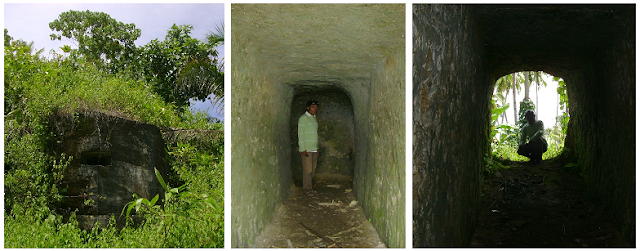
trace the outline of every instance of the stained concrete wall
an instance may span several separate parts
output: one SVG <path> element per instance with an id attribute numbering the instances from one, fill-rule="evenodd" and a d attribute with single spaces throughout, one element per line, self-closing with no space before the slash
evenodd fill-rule
<path id="1" fill-rule="evenodd" d="M 331 5 L 305 4 L 237 5 L 232 6 L 232 21 L 231 104 L 231 205 L 232 247 L 250 247 L 253 240 L 270 220 L 275 208 L 287 197 L 292 185 L 292 155 L 291 124 L 296 94 L 331 91 L 331 96 L 347 96 L 352 106 L 354 135 L 354 192 L 386 245 L 390 247 L 404 247 L 404 241 L 404 152 L 404 66 L 404 5 Z"/>
<path id="2" fill-rule="evenodd" d="M 464 246 L 468 243 L 477 219 L 480 194 L 480 173 L 483 163 L 483 157 L 488 148 L 488 128 L 490 91 L 483 58 L 484 50 L 472 7 L 461 5 L 414 5 L 413 10 L 414 47 L 413 72 L 413 212 L 413 247 L 441 247 Z"/>
<path id="3" fill-rule="evenodd" d="M 565 146 L 580 165 L 590 193 L 618 224 L 623 235 L 635 244 L 635 5 L 437 5 L 414 7 L 414 177 L 414 246 L 465 245 L 470 235 L 469 228 L 475 222 L 475 213 L 463 210 L 475 207 L 479 194 L 479 186 L 473 185 L 462 186 L 456 185 L 462 183 L 477 184 L 481 177 L 458 172 L 461 168 L 476 175 L 476 168 L 482 167 L 482 160 L 476 149 L 487 149 L 488 137 L 481 143 L 473 135 L 486 135 L 489 123 L 488 104 L 493 84 L 498 77 L 517 71 L 541 70 L 563 78 L 567 84 L 571 119 L 569 125 Z M 460 159 L 459 155 L 465 155 L 451 167 L 441 164 L 441 159 Z M 471 140 L 455 141 L 460 132 L 467 134 Z M 477 125 L 476 114 L 485 114 L 483 125 Z M 438 97 L 453 91 L 460 92 L 448 99 Z M 466 81 L 459 76 L 476 75 L 475 81 Z M 448 132 L 453 142 L 463 143 L 443 144 Z M 476 92 L 476 96 L 462 89 L 463 85 Z M 460 149 L 468 142 L 473 142 L 471 149 Z M 469 115 L 464 119 L 455 121 L 459 114 Z M 429 112 L 435 109 L 451 109 L 444 112 Z M 460 225 L 459 231 L 449 226 Z M 463 98 L 465 102 L 458 102 L 455 98 Z"/>

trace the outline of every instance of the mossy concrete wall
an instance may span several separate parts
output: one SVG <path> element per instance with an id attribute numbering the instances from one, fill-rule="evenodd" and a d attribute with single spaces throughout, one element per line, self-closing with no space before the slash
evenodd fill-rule
<path id="1" fill-rule="evenodd" d="M 475 216 L 473 212 L 460 212 L 472 207 L 479 197 L 478 185 L 458 186 L 461 182 L 477 183 L 481 177 L 473 178 L 459 172 L 459 168 L 474 174 L 483 164 L 476 150 L 487 149 L 488 137 L 479 143 L 474 136 L 488 133 L 489 117 L 488 104 L 493 84 L 499 77 L 513 72 L 529 70 L 541 70 L 564 79 L 568 89 L 570 119 L 565 146 L 581 167 L 590 194 L 619 226 L 622 234 L 635 244 L 635 5 L 437 5 L 414 7 L 414 177 L 414 246 L 466 245 Z M 461 159 L 453 166 L 442 165 L 440 159 Z M 484 125 L 475 126 L 476 118 L 474 114 L 484 114 Z M 448 99 L 438 96 L 453 91 L 460 92 Z M 474 75 L 478 77 L 467 82 L 459 76 Z M 448 132 L 454 143 L 443 144 Z M 475 91 L 476 96 L 461 89 L 460 85 Z M 469 136 L 460 141 L 458 130 Z M 454 120 L 461 114 L 470 116 L 461 120 Z M 473 142 L 469 150 L 459 146 Z M 440 227 L 444 224 L 448 226 L 460 225 L 457 231 L 452 227 Z M 435 109 L 448 109 L 444 112 L 428 112 Z M 439 43 L 441 37 L 452 38 Z M 462 127 L 475 132 L 463 132 Z"/>
<path id="2" fill-rule="evenodd" d="M 483 165 L 483 157 L 488 148 L 489 104 L 491 92 L 483 58 L 484 46 L 481 41 L 474 13 L 471 7 L 463 5 L 413 5 L 414 49 L 413 72 L 413 247 L 450 247 L 467 245 L 477 220 L 480 197 L 480 171 Z"/>
<path id="3" fill-rule="evenodd" d="M 588 191 L 616 223 L 629 242 L 635 244 L 635 177 L 636 173 L 635 122 L 636 65 L 635 50 L 635 15 L 622 15 L 620 10 L 616 12 L 618 21 L 608 24 L 608 41 L 602 43 L 593 55 L 593 59 L 583 63 L 583 70 L 574 72 L 567 79 L 570 103 L 571 125 L 569 133 L 573 144 L 567 146 L 577 159 L 588 187 Z"/>
<path id="4" fill-rule="evenodd" d="M 404 66 L 404 30 L 405 16 L 404 5 L 380 5 L 360 4 L 356 5 L 284 4 L 255 5 L 233 4 L 232 12 L 231 111 L 231 205 L 232 247 L 250 247 L 253 240 L 270 220 L 275 208 L 287 197 L 292 185 L 294 165 L 298 165 L 291 155 L 296 153 L 292 135 L 292 122 L 305 111 L 299 104 L 310 95 L 318 94 L 321 105 L 324 101 L 346 115 L 322 118 L 323 105 L 320 109 L 319 121 L 349 120 L 349 112 L 353 113 L 353 150 L 331 146 L 323 153 L 328 157 L 332 151 L 346 151 L 334 162 L 353 161 L 354 191 L 363 208 L 388 247 L 403 247 L 405 238 L 404 221 Z M 330 141 L 340 135 L 326 136 Z"/>

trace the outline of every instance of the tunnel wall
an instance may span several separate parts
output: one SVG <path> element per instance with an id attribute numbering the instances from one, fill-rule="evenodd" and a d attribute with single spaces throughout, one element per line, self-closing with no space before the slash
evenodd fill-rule
<path id="1" fill-rule="evenodd" d="M 623 19 L 619 26 L 609 27 L 617 34 L 593 56 L 597 59 L 584 64 L 583 70 L 571 74 L 567 82 L 571 119 L 567 137 L 569 153 L 577 158 L 589 192 L 616 223 L 627 240 L 635 245 L 635 167 L 635 105 L 635 68 L 635 24 L 633 19 Z"/>
<path id="2" fill-rule="evenodd" d="M 354 130 L 354 122 L 353 107 L 349 98 L 342 90 L 335 88 L 324 90 L 316 91 L 304 91 L 298 94 L 295 94 L 293 99 L 290 118 L 291 162 L 293 181 L 298 186 L 302 187 L 302 164 L 298 146 L 297 124 L 300 116 L 306 112 L 306 103 L 310 100 L 316 100 L 321 104 L 317 114 L 318 126 L 319 148 L 320 154 L 317 165 L 316 174 L 319 177 L 323 174 L 344 176 L 353 177 L 355 163 L 354 148 L 355 141 Z"/>
<path id="3" fill-rule="evenodd" d="M 274 210 L 289 194 L 292 184 L 290 164 L 289 119 L 293 90 L 287 86 L 280 84 L 267 71 L 264 64 L 251 55 L 258 54 L 243 46 L 244 40 L 232 33 L 232 38 L 236 38 L 232 50 L 234 57 L 232 72 L 231 100 L 231 123 L 229 127 L 231 132 L 231 166 L 231 210 L 232 237 L 231 241 L 232 247 L 249 247 L 252 241 L 272 218 Z"/>
<path id="4" fill-rule="evenodd" d="M 358 146 L 367 150 L 366 155 L 361 158 L 354 177 L 354 190 L 359 201 L 362 205 L 366 215 L 377 229 L 380 237 L 388 247 L 405 247 L 405 138 L 405 55 L 404 46 L 400 44 L 394 48 L 388 48 L 386 60 L 380 63 L 373 75 L 367 109 L 362 112 L 366 117 L 359 120 L 362 129 Z"/>
<path id="5" fill-rule="evenodd" d="M 470 239 L 477 220 L 480 198 L 481 171 L 483 163 L 483 157 L 489 148 L 489 100 L 491 96 L 490 80 L 483 66 L 483 46 L 476 24 L 474 13 L 468 5 L 413 5 L 413 14 L 414 53 L 413 62 L 413 243 L 413 247 L 453 247 L 466 246 Z"/>

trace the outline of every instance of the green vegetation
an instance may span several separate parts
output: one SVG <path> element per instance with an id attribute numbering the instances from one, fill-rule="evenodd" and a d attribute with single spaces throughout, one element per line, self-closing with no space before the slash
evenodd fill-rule
<path id="1" fill-rule="evenodd" d="M 506 102 L 506 98 L 510 91 L 517 93 L 522 88 L 517 85 L 519 79 L 525 83 L 525 89 L 528 94 L 527 78 L 528 75 L 530 80 L 537 80 L 537 86 L 543 85 L 546 86 L 544 82 L 539 80 L 544 73 L 536 72 L 520 72 L 504 76 L 496 82 L 495 94 L 492 100 L 491 155 L 485 156 L 485 171 L 489 172 L 503 168 L 508 168 L 511 161 L 517 161 L 521 162 L 528 161 L 528 158 L 517 154 L 518 145 L 520 136 L 520 129 L 527 123 L 524 117 L 525 110 L 535 110 L 536 106 L 527 96 L 519 103 L 518 121 L 516 125 L 507 124 L 505 113 L 510 106 Z M 560 109 L 564 111 L 563 115 L 557 117 L 558 125 L 545 128 L 545 138 L 548 143 L 548 150 L 543 155 L 543 160 L 552 159 L 560 155 L 563 150 L 567 124 L 569 117 L 567 110 L 568 100 L 566 92 L 566 84 L 559 78 L 554 78 L 554 81 L 558 82 L 559 105 Z M 497 122 L 502 119 L 503 125 Z"/>
<path id="2" fill-rule="evenodd" d="M 210 92 L 222 98 L 222 73 L 213 44 L 200 42 L 189 37 L 190 26 L 175 26 L 168 30 L 170 34 L 180 31 L 177 37 L 200 49 L 183 52 L 182 57 L 174 57 L 173 69 L 179 76 L 164 84 L 168 86 L 198 86 L 196 90 L 174 87 L 167 90 L 158 87 L 158 77 L 149 74 L 148 67 L 131 67 L 144 61 L 144 57 L 170 57 L 174 50 L 157 56 L 143 48 L 135 48 L 133 42 L 140 33 L 133 24 L 125 25 L 111 19 L 107 14 L 88 12 L 64 12 L 50 27 L 55 30 L 60 30 L 63 34 L 51 38 L 72 37 L 80 44 L 79 49 L 63 48 L 65 55 L 54 54 L 52 58 L 45 58 L 27 42 L 13 39 L 5 28 L 4 81 L 4 127 L 5 153 L 4 240 L 5 248 L 27 247 L 50 248 L 79 247 L 87 248 L 108 247 L 223 247 L 224 181 L 222 124 L 202 113 L 193 113 L 188 110 L 189 99 L 205 99 Z M 131 204 L 123 205 L 123 214 L 113 216 L 109 225 L 96 227 L 88 232 L 80 228 L 74 214 L 66 215 L 56 207 L 64 199 L 63 174 L 72 158 L 55 154 L 50 143 L 53 138 L 51 115 L 57 113 L 99 113 L 97 112 L 157 125 L 162 131 L 193 130 L 192 137 L 177 137 L 166 140 L 172 172 L 166 182 L 158 177 L 166 191 L 165 199 L 132 197 Z M 125 227 L 116 226 L 116 217 L 127 217 Z M 201 50 L 208 52 L 200 57 L 195 57 Z M 132 213 L 139 219 L 133 222 Z M 107 26 L 96 28 L 98 24 Z"/>

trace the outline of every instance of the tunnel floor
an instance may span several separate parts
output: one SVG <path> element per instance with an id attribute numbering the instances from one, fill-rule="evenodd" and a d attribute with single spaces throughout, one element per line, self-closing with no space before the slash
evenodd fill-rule
<path id="1" fill-rule="evenodd" d="M 358 247 L 384 248 L 385 244 L 380 239 L 374 227 L 367 219 L 360 205 L 356 200 L 351 190 L 352 184 L 352 179 L 314 179 L 315 196 L 311 197 L 304 195 L 300 187 L 293 187 L 291 196 L 281 205 L 277 208 L 273 219 L 255 240 L 253 248 L 300 248 L 333 247 L 351 248 Z"/>
<path id="2" fill-rule="evenodd" d="M 588 199 L 585 186 L 578 171 L 566 166 L 566 161 L 558 159 L 544 161 L 540 164 L 532 164 L 520 162 L 513 162 L 511 168 L 500 170 L 485 176 L 483 194 L 480 210 L 478 224 L 470 243 L 470 247 L 632 247 L 621 238 L 613 222 L 607 220 L 602 211 Z"/>

